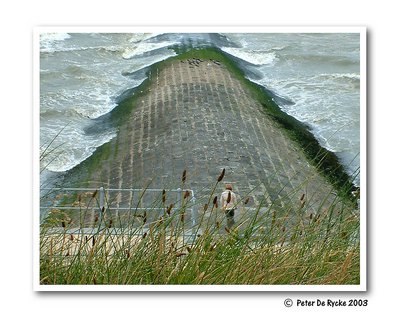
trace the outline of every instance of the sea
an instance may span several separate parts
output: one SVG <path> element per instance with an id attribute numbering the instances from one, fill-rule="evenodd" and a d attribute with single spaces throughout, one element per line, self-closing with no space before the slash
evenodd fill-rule
<path id="1" fill-rule="evenodd" d="M 189 48 L 217 47 L 231 57 L 244 72 L 248 79 L 266 88 L 283 111 L 306 124 L 322 146 L 336 154 L 348 173 L 354 177 L 354 183 L 359 186 L 360 148 L 360 37 L 358 33 L 61 33 L 40 33 L 40 156 L 41 186 L 50 186 L 52 178 L 71 169 L 93 154 L 96 149 L 116 136 L 115 128 L 92 132 L 89 128 L 95 119 L 110 112 L 139 85 L 146 79 L 146 71 L 151 65 L 175 55 L 177 51 Z"/>

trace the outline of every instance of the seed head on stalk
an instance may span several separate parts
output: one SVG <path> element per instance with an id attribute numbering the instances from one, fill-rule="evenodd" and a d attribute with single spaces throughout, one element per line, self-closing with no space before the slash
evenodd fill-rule
<path id="1" fill-rule="evenodd" d="M 182 177 L 182 183 L 185 183 L 186 179 L 186 172 L 187 174 L 186 168 L 183 172 Z"/>
<path id="2" fill-rule="evenodd" d="M 188 255 L 187 254 L 183 252 L 179 253 L 177 253 L 176 256 L 178 258 L 184 256 Z"/>
<path id="3" fill-rule="evenodd" d="M 227 203 L 230 203 L 231 201 L 231 192 L 229 192 L 227 198 Z"/>
<path id="4" fill-rule="evenodd" d="M 216 207 L 214 208 L 218 208 L 218 198 L 216 195 L 213 200 L 213 205 Z"/>
<path id="5" fill-rule="evenodd" d="M 167 209 L 166 212 L 169 216 L 174 205 L 171 203 Z"/>
<path id="6" fill-rule="evenodd" d="M 225 169 L 224 167 L 220 175 L 217 180 L 217 182 L 223 181 L 222 180 L 224 177 L 225 173 Z"/>

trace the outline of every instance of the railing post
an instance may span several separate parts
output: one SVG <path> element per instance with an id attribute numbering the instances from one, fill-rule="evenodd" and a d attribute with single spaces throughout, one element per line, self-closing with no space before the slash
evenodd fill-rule
<path id="1" fill-rule="evenodd" d="M 177 233 L 179 233 L 179 229 L 181 218 L 182 217 L 184 217 L 185 210 L 184 209 L 184 198 L 182 197 L 182 193 L 183 189 L 179 188 L 177 190 L 178 195 L 178 199 L 180 202 L 180 208 L 177 223 Z M 182 241 L 183 247 L 185 244 L 185 224 L 183 220 L 182 222 Z"/>
<path id="2" fill-rule="evenodd" d="M 195 229 L 197 218 L 196 201 L 194 194 L 194 192 L 192 189 L 192 211 L 191 215 L 192 221 L 192 232 L 193 240 L 196 238 L 194 236 L 197 230 Z"/>
<path id="3" fill-rule="evenodd" d="M 103 217 L 102 212 L 103 214 L 104 206 L 105 206 L 104 203 L 105 196 L 104 189 L 105 188 L 101 187 L 99 189 L 99 202 L 100 214 L 99 212 L 100 221 L 100 223 Z"/>
<path id="4" fill-rule="evenodd" d="M 182 189 L 180 188 L 177 189 L 178 201 L 180 202 L 181 206 L 183 205 L 182 198 Z"/>

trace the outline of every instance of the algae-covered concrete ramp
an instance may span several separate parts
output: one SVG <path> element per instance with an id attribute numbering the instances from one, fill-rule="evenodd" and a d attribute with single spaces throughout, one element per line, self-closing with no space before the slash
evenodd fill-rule
<path id="1" fill-rule="evenodd" d="M 131 111 L 127 112 L 117 136 L 85 162 L 71 171 L 69 180 L 74 180 L 74 186 L 81 184 L 91 187 L 126 188 L 140 188 L 148 185 L 151 179 L 150 188 L 170 189 L 182 187 L 182 171 L 187 170 L 186 187 L 192 189 L 199 199 L 204 194 L 209 194 L 222 169 L 226 168 L 225 179 L 217 186 L 217 192 L 223 189 L 223 182 L 232 183 L 235 191 L 243 198 L 249 196 L 254 207 L 261 201 L 267 205 L 277 201 L 282 206 L 288 203 L 300 205 L 300 198 L 304 193 L 308 206 L 316 210 L 324 200 L 331 201 L 333 197 L 331 185 L 319 174 L 314 166 L 310 165 L 299 145 L 290 139 L 279 125 L 265 113 L 264 107 L 254 98 L 242 79 L 230 72 L 224 64 L 219 61 L 185 57 L 164 62 L 163 66 L 153 70 L 148 85 L 132 100 L 134 104 Z"/>

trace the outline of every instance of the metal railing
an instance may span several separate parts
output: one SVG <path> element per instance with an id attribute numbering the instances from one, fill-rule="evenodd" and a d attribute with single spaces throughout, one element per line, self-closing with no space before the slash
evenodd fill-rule
<path id="1" fill-rule="evenodd" d="M 41 188 L 40 221 L 41 225 L 52 210 L 65 211 L 82 211 L 82 205 L 77 203 L 77 199 L 81 204 L 79 195 L 88 191 L 92 206 L 86 205 L 85 208 L 98 215 L 98 219 L 103 220 L 105 213 L 117 213 L 124 212 L 128 214 L 136 214 L 141 211 L 149 212 L 153 212 L 159 216 L 161 212 L 165 211 L 167 205 L 171 205 L 169 211 L 171 214 L 184 208 L 190 215 L 190 223 L 192 231 L 194 231 L 197 219 L 196 200 L 193 189 L 137 189 L 133 188 L 129 189 L 118 189 L 100 187 L 100 188 Z M 75 201 L 64 202 L 59 198 L 65 196 L 68 192 L 73 194 Z M 171 193 L 175 194 L 175 198 L 172 198 L 172 204 L 167 204 L 167 201 L 171 202 Z M 125 194 L 129 196 L 128 200 L 120 198 Z M 158 197 L 147 198 L 152 194 L 158 195 Z M 113 199 L 112 194 L 116 194 Z M 45 204 L 46 202 L 51 204 Z"/>

